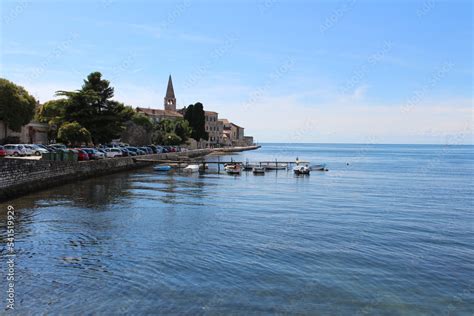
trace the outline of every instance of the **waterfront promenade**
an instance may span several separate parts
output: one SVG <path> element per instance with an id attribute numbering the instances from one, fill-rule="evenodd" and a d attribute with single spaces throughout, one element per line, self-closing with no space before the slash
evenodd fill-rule
<path id="1" fill-rule="evenodd" d="M 199 149 L 182 152 L 154 154 L 140 156 L 140 160 L 135 157 L 119 157 L 110 159 L 83 161 L 57 161 L 8 158 L 0 160 L 0 201 L 30 193 L 35 191 L 70 182 L 91 177 L 108 175 L 117 172 L 139 168 L 154 164 L 156 160 L 172 160 L 180 157 L 195 158 L 204 157 L 215 152 L 222 152 L 223 148 L 218 149 Z M 250 146 L 246 147 L 233 147 L 225 148 L 226 153 L 258 149 L 261 146 Z"/>

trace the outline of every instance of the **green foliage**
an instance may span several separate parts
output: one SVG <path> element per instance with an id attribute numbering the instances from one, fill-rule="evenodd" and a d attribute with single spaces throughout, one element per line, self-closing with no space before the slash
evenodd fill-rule
<path id="1" fill-rule="evenodd" d="M 193 105 L 189 105 L 185 110 L 184 119 L 189 122 L 189 126 L 192 128 L 192 132 L 191 137 L 197 141 L 204 139 L 208 140 L 208 134 L 205 130 L 205 115 L 202 103 L 198 102 Z"/>
<path id="2" fill-rule="evenodd" d="M 178 145 L 183 143 L 187 141 L 191 135 L 192 131 L 187 121 L 182 119 L 173 120 L 163 119 L 159 123 L 155 125 L 154 132 L 152 138 L 153 142 L 158 144 L 173 145 Z"/>
<path id="3" fill-rule="evenodd" d="M 109 81 L 102 79 L 101 72 L 94 72 L 88 76 L 80 90 L 74 91 L 58 91 L 57 95 L 66 97 L 67 99 L 64 116 L 64 121 L 74 122 L 74 120 L 91 132 L 93 143 L 103 143 L 110 142 L 113 138 L 118 138 L 125 127 L 124 123 L 130 120 L 133 115 L 133 110 L 122 103 L 110 99 L 114 96 L 114 90 Z"/>
<path id="4" fill-rule="evenodd" d="M 9 128 L 14 131 L 20 131 L 22 126 L 28 124 L 34 116 L 36 103 L 37 103 L 34 97 L 29 94 L 24 88 L 0 77 L 0 118 L 5 124 L 5 129 Z"/>
<path id="5" fill-rule="evenodd" d="M 166 135 L 165 133 L 164 142 L 162 142 L 166 145 L 178 145 L 182 143 L 182 141 L 181 137 L 180 137 L 174 133 L 167 133 Z"/>
<path id="6" fill-rule="evenodd" d="M 64 119 L 65 111 L 66 106 L 68 101 L 67 99 L 59 99 L 57 100 L 53 100 L 46 102 L 37 109 L 36 116 L 36 120 L 42 123 L 47 123 L 51 125 L 51 122 L 56 123 L 60 122 Z"/>
<path id="7" fill-rule="evenodd" d="M 52 100 L 45 103 L 38 108 L 36 114 L 36 120 L 42 123 L 47 123 L 49 126 L 48 137 L 50 141 L 57 138 L 58 129 L 64 122 L 65 118 L 65 109 L 67 105 L 68 99 L 59 99 L 57 100 Z"/>
<path id="8" fill-rule="evenodd" d="M 132 120 L 136 125 L 141 126 L 148 132 L 152 131 L 153 127 L 153 123 L 147 116 L 142 113 L 133 113 Z"/>
<path id="9" fill-rule="evenodd" d="M 73 145 L 73 146 L 78 145 L 82 143 L 86 143 L 86 144 L 91 142 L 91 135 L 89 131 L 85 128 L 81 126 L 78 122 L 66 122 L 59 128 L 58 135 L 58 139 L 62 142 Z"/>
<path id="10" fill-rule="evenodd" d="M 183 119 L 179 119 L 175 121 L 175 127 L 174 131 L 176 135 L 180 137 L 183 144 L 185 142 L 191 137 L 193 129 L 189 126 L 189 122 Z"/>

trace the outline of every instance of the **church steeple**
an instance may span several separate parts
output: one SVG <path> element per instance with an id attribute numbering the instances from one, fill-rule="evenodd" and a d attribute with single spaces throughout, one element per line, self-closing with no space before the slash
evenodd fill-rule
<path id="1" fill-rule="evenodd" d="M 166 93 L 164 100 L 164 104 L 165 110 L 177 111 L 176 110 L 176 101 L 171 75 L 169 77 Z"/>

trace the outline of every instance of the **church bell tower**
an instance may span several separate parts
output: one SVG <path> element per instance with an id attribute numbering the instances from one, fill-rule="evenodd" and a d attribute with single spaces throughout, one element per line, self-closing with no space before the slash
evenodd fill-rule
<path id="1" fill-rule="evenodd" d="M 172 80 L 171 75 L 169 77 L 166 94 L 164 100 L 164 106 L 165 110 L 176 111 L 176 100 L 174 92 Z"/>

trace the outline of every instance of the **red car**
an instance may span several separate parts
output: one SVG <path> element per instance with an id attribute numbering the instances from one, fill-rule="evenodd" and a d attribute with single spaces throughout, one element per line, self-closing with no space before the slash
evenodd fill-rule
<path id="1" fill-rule="evenodd" d="M 6 151 L 3 146 L 0 146 L 0 157 L 3 157 L 7 155 Z"/>
<path id="2" fill-rule="evenodd" d="M 85 151 L 79 148 L 74 149 L 77 151 L 78 155 L 78 161 L 84 161 L 89 160 L 89 154 Z"/>

